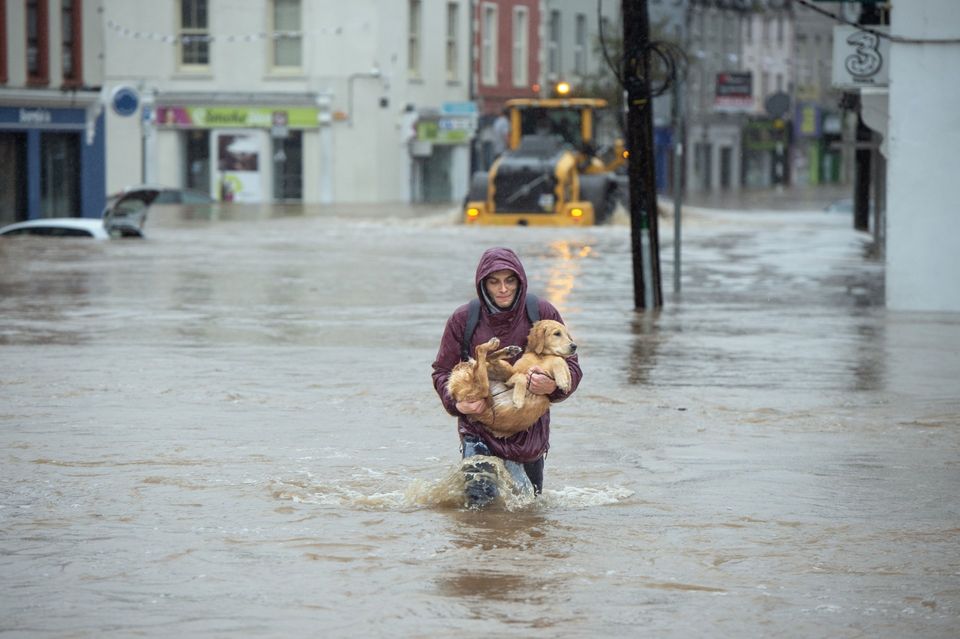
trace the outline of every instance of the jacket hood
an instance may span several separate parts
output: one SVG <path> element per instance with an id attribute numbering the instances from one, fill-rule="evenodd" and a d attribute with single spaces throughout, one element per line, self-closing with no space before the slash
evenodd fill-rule
<path id="1" fill-rule="evenodd" d="M 485 307 L 490 308 L 490 303 L 485 293 L 483 282 L 488 275 L 500 270 L 509 270 L 514 272 L 519 280 L 518 292 L 513 305 L 507 312 L 511 312 L 523 304 L 527 289 L 527 280 L 523 266 L 519 258 L 512 249 L 501 247 L 493 247 L 485 251 L 481 257 L 477 267 L 475 281 L 478 298 Z"/>

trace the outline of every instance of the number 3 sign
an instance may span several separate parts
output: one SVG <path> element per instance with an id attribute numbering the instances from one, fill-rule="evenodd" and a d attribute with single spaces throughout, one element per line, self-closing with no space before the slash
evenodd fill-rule
<path id="1" fill-rule="evenodd" d="M 833 85 L 839 87 L 878 86 L 887 86 L 889 82 L 888 62 L 889 58 L 889 40 L 869 31 L 865 31 L 849 26 L 835 26 L 834 31 L 833 70 Z M 886 32 L 888 27 L 883 26 L 871 27 L 871 31 Z"/>

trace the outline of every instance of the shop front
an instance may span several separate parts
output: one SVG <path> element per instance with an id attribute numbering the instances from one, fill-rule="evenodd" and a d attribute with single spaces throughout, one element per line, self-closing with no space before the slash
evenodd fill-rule
<path id="1" fill-rule="evenodd" d="M 224 104 L 206 105 L 161 102 L 159 97 L 153 120 L 157 138 L 156 158 L 173 158 L 176 162 L 167 162 L 179 175 L 159 175 L 161 179 L 208 193 L 218 200 L 257 203 L 264 202 L 304 200 L 305 146 L 317 147 L 318 107 L 281 104 L 246 106 Z"/>
<path id="2" fill-rule="evenodd" d="M 779 118 L 773 119 L 758 119 L 747 122 L 743 130 L 743 163 L 744 185 L 750 188 L 766 188 L 771 186 L 788 184 L 790 176 L 789 157 L 790 132 L 788 122 Z"/>
<path id="3" fill-rule="evenodd" d="M 105 153 L 103 116 L 99 108 L 99 94 L 92 94 L 89 98 L 89 105 L 81 108 L 58 106 L 59 100 L 18 104 L 0 104 L 0 225 L 28 219 L 56 217 L 100 217 L 105 201 Z"/>
<path id="4" fill-rule="evenodd" d="M 477 119 L 475 113 L 426 112 L 420 114 L 415 126 L 415 134 L 410 143 L 410 153 L 413 159 L 411 201 L 426 203 L 460 201 L 466 196 L 469 185 L 471 142 L 475 132 Z"/>

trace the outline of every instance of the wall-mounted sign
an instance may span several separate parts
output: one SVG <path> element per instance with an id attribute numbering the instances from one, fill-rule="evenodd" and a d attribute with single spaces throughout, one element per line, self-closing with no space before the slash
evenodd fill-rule
<path id="1" fill-rule="evenodd" d="M 889 80 L 890 39 L 877 34 L 888 34 L 889 26 L 870 26 L 870 32 L 850 26 L 834 26 L 832 70 L 832 84 L 837 87 L 848 88 L 864 86 L 888 86 Z"/>
<path id="2" fill-rule="evenodd" d="M 752 86 L 752 74 L 748 72 L 723 72 L 716 75 L 716 89 L 714 105 L 714 110 L 720 111 L 735 112 L 752 111 L 754 104 Z"/>
<path id="3" fill-rule="evenodd" d="M 756 120 L 747 123 L 743 130 L 743 145 L 746 149 L 757 151 L 774 150 L 788 143 L 786 121 L 779 119 L 771 120 Z"/>
<path id="4" fill-rule="evenodd" d="M 139 107 L 139 94 L 133 87 L 122 85 L 114 88 L 111 94 L 111 107 L 116 114 L 122 117 L 128 117 L 134 115 L 137 111 Z"/>
<path id="5" fill-rule="evenodd" d="M 796 105 L 794 120 L 794 134 L 796 138 L 816 138 L 820 136 L 821 132 L 821 125 L 820 108 L 816 103 L 802 102 Z"/>
<path id="6" fill-rule="evenodd" d="M 435 144 L 464 144 L 470 140 L 474 132 L 474 119 L 470 117 L 450 116 L 443 116 L 438 118 L 422 118 L 416 122 L 416 140 L 424 142 L 429 142 Z"/>
<path id="7" fill-rule="evenodd" d="M 280 112 L 286 113 L 287 127 L 291 129 L 318 128 L 318 109 L 313 107 L 242 107 L 222 106 L 210 107 L 188 106 L 161 106 L 156 108 L 156 125 L 162 127 L 201 128 L 258 128 L 271 129 L 274 125 L 274 114 Z"/>

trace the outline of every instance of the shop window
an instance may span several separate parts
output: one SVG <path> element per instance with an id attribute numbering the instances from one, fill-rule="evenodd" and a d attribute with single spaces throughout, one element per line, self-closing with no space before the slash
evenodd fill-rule
<path id="1" fill-rule="evenodd" d="M 69 87 L 82 85 L 82 0 L 61 0 L 61 50 L 63 85 Z"/>
<path id="2" fill-rule="evenodd" d="M 180 66 L 185 68 L 208 67 L 210 60 L 209 46 L 210 42 L 208 4 L 207 0 L 181 0 L 179 43 Z"/>
<path id="3" fill-rule="evenodd" d="M 290 130 L 286 138 L 273 138 L 273 198 L 278 201 L 302 201 L 302 186 L 303 182 L 302 159 L 302 131 L 296 130 Z"/>
<path id="4" fill-rule="evenodd" d="M 513 15 L 512 34 L 513 45 L 512 50 L 512 78 L 514 87 L 525 87 L 528 83 L 528 66 L 529 48 L 528 44 L 529 14 L 527 7 L 515 7 Z"/>
<path id="5" fill-rule="evenodd" d="M 43 132 L 41 136 L 41 185 L 40 216 L 45 217 L 73 217 L 80 216 L 80 133 L 57 133 Z"/>
<path id="6" fill-rule="evenodd" d="M 273 24 L 275 36 L 272 41 L 273 45 L 272 56 L 274 69 L 299 69 L 302 65 L 302 50 L 303 46 L 301 4 L 300 0 L 273 0 Z"/>
<path id="7" fill-rule="evenodd" d="M 26 59 L 27 83 L 31 85 L 45 85 L 49 83 L 49 44 L 48 21 L 48 0 L 27 0 L 25 5 L 26 11 Z"/>

